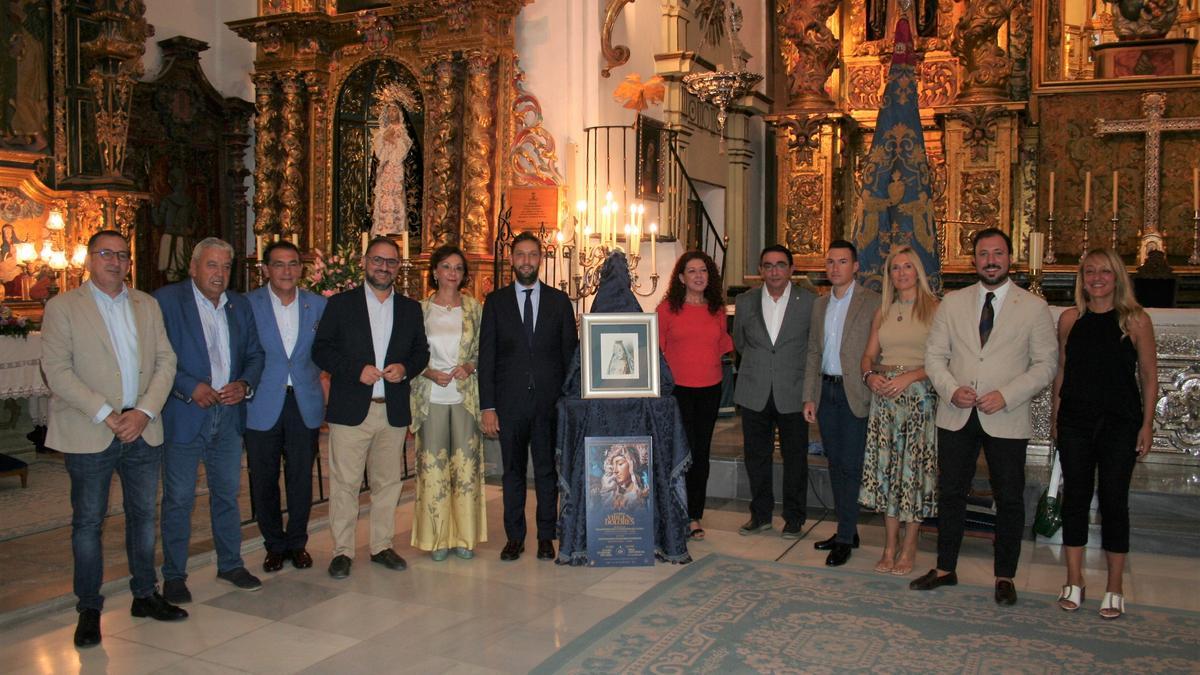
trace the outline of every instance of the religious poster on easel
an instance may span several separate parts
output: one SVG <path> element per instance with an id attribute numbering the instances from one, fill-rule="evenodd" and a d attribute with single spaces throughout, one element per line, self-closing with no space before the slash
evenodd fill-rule
<path id="1" fill-rule="evenodd" d="M 652 437 L 585 437 L 585 452 L 587 471 L 587 547 L 590 566 L 652 566 L 654 562 L 654 509 L 652 471 Z"/>

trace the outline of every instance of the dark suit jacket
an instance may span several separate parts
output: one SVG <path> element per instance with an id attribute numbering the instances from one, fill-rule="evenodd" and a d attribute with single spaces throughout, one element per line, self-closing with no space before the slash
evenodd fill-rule
<path id="1" fill-rule="evenodd" d="M 550 414 L 560 396 L 563 382 L 573 360 L 578 340 L 573 308 L 566 294 L 542 283 L 532 347 L 526 339 L 514 287 L 510 284 L 489 294 L 484 305 L 481 325 L 478 368 L 481 410 L 495 409 L 501 417 L 532 396 L 537 414 Z"/>
<path id="2" fill-rule="evenodd" d="M 173 389 L 163 409 L 163 417 L 168 441 L 186 443 L 196 438 L 206 417 L 206 411 L 193 401 L 192 395 L 199 382 L 212 383 L 211 366 L 191 278 L 159 289 L 154 294 L 160 306 L 168 338 L 177 356 L 177 366 Z M 234 291 L 227 291 L 225 308 L 230 340 L 230 364 L 229 381 L 244 380 L 254 389 L 258 388 L 264 364 L 264 352 L 260 345 L 252 311 L 245 297 Z M 238 434 L 244 432 L 246 417 L 246 400 L 238 404 Z"/>
<path id="3" fill-rule="evenodd" d="M 351 426 L 361 424 L 366 418 L 372 398 L 372 387 L 359 381 L 363 368 L 376 363 L 364 286 L 330 296 L 313 340 L 312 360 L 331 376 L 331 387 L 325 420 L 330 423 Z M 395 292 L 393 300 L 393 326 L 384 361 L 385 365 L 399 363 L 405 367 L 406 377 L 400 383 L 384 383 L 388 423 L 396 427 L 408 426 L 411 421 L 409 380 L 420 375 L 429 362 L 429 351 L 420 304 Z"/>

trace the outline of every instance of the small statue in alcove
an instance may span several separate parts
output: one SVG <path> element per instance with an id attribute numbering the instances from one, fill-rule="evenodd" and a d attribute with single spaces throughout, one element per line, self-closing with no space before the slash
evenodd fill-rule
<path id="1" fill-rule="evenodd" d="M 407 228 L 407 217 L 404 160 L 412 149 L 413 141 L 407 129 L 403 109 L 414 107 L 414 97 L 408 89 L 399 83 L 393 83 L 383 87 L 377 94 L 379 105 L 379 125 L 371 134 L 371 151 L 377 162 L 374 187 L 371 236 L 381 236 L 399 234 Z"/>

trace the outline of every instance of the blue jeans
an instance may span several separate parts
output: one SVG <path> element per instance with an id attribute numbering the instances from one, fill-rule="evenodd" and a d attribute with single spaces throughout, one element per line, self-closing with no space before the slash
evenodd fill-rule
<path id="1" fill-rule="evenodd" d="M 207 417 L 198 435 L 190 443 L 167 442 L 164 457 L 164 479 L 162 517 L 163 562 L 162 573 L 164 580 L 187 579 L 186 569 L 199 462 L 205 463 L 210 505 L 210 516 L 219 572 L 226 572 L 244 566 L 241 556 L 241 520 L 238 500 L 242 463 L 242 437 L 238 430 L 238 411 L 236 407 L 214 405 L 207 410 Z"/>
<path id="2" fill-rule="evenodd" d="M 162 458 L 162 446 L 150 446 L 141 438 L 126 444 L 115 438 L 105 450 L 95 453 L 64 453 L 65 465 L 71 480 L 72 526 L 72 548 L 74 560 L 74 591 L 78 598 L 77 610 L 93 609 L 102 611 L 104 598 L 100 593 L 103 577 L 103 559 L 101 537 L 102 525 L 107 512 L 111 480 L 115 469 L 121 479 L 125 517 L 125 534 L 128 563 L 131 574 L 130 589 L 135 598 L 149 597 L 156 591 L 156 575 L 154 567 L 155 539 L 154 523 L 159 471 Z"/>
<path id="3" fill-rule="evenodd" d="M 836 539 L 838 543 L 851 544 L 856 534 L 859 509 L 858 501 L 861 485 L 867 430 L 867 419 L 855 416 L 849 406 L 842 383 L 823 381 L 817 415 L 824 451 L 827 459 L 835 510 L 838 521 Z"/>

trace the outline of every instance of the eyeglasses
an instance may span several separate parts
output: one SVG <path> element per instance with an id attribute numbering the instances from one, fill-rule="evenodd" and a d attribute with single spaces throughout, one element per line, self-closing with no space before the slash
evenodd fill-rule
<path id="1" fill-rule="evenodd" d="M 381 256 L 370 256 L 365 259 L 372 264 L 378 266 L 386 266 L 389 268 L 394 268 L 398 267 L 400 260 L 396 258 L 385 258 Z"/>
<path id="2" fill-rule="evenodd" d="M 274 261 L 269 263 L 269 267 L 276 270 L 291 269 L 298 269 L 301 265 L 300 261 L 294 260 L 285 262 L 283 261 Z"/>
<path id="3" fill-rule="evenodd" d="M 791 265 L 787 262 L 781 261 L 774 263 L 760 263 L 760 267 L 765 271 L 773 270 L 780 271 L 786 271 Z"/>
<path id="4" fill-rule="evenodd" d="M 99 249 L 101 250 L 92 251 L 92 254 L 99 256 L 103 261 L 111 261 L 114 257 L 121 262 L 128 262 L 131 257 L 129 251 L 115 251 L 108 249 Z"/>

